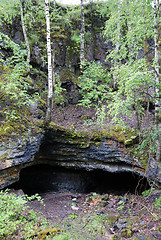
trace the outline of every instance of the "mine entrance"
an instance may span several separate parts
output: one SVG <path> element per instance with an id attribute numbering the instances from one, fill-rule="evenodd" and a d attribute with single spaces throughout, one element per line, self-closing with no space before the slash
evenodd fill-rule
<path id="1" fill-rule="evenodd" d="M 149 186 L 147 180 L 142 178 L 135 174 L 129 172 L 115 173 L 110 173 L 106 171 L 100 170 L 87 171 L 81 169 L 77 170 L 73 169 L 69 169 L 61 167 L 55 167 L 47 165 L 37 165 L 33 166 L 27 167 L 21 170 L 19 182 L 15 183 L 10 187 L 17 189 L 22 189 L 25 193 L 29 194 L 48 192 L 66 191 L 84 193 L 96 192 L 99 193 L 115 193 L 117 194 L 141 192 L 150 187 Z"/>

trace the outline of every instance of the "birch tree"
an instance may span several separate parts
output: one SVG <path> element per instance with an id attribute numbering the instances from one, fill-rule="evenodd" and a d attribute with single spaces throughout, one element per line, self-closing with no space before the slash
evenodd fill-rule
<path id="1" fill-rule="evenodd" d="M 48 0 L 44 0 L 45 4 L 46 23 L 47 39 L 47 50 L 48 66 L 48 95 L 47 106 L 46 121 L 48 124 L 51 120 L 51 115 L 53 103 L 53 81 L 52 64 L 52 59 L 51 46 L 50 29 L 50 23 L 49 6 L 49 2 Z"/>
<path id="2" fill-rule="evenodd" d="M 120 34 L 121 36 L 120 31 L 120 23 L 121 19 L 120 12 L 121 5 L 120 0 L 118 2 L 118 15 L 117 30 L 118 34 L 117 38 L 118 36 L 118 41 L 116 41 L 116 49 L 115 47 L 116 54 L 116 58 L 114 60 L 114 67 L 115 67 L 119 64 L 120 60 L 119 62 L 119 56 L 120 40 Z M 116 87 L 117 78 L 114 73 L 113 78 L 113 86 L 115 90 Z M 118 55 L 118 59 L 117 57 Z"/>
<path id="3" fill-rule="evenodd" d="M 80 57 L 80 67 L 82 71 L 84 63 L 85 62 L 84 49 L 85 46 L 84 45 L 85 27 L 85 23 L 84 14 L 84 0 L 81 0 L 81 31 L 80 38 L 81 42 Z"/>
<path id="4" fill-rule="evenodd" d="M 159 27 L 158 21 L 159 9 L 159 2 L 158 0 L 154 0 L 153 2 L 154 16 L 154 35 L 155 53 L 155 85 L 156 83 L 155 91 L 156 95 L 155 108 L 155 128 L 157 136 L 156 143 L 156 161 L 159 162 L 160 160 L 160 145 L 159 128 L 159 100 L 160 96 L 159 87 L 160 83 L 159 68 L 159 31 L 158 33 Z"/>
<path id="5" fill-rule="evenodd" d="M 27 67 L 29 71 L 30 56 L 30 48 L 28 39 L 26 30 L 25 26 L 24 21 L 23 11 L 22 0 L 19 0 L 20 4 L 21 21 L 22 27 L 22 28 L 25 41 L 27 49 Z"/>

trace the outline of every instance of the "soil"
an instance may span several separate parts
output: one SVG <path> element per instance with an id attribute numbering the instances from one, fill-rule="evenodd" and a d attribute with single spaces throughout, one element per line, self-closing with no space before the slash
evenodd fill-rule
<path id="1" fill-rule="evenodd" d="M 110 118 L 109 117 L 105 117 L 104 121 L 100 123 L 99 121 L 99 117 L 95 114 L 96 112 L 96 107 L 93 107 L 87 108 L 77 105 L 72 104 L 68 104 L 68 105 L 61 107 L 63 106 L 54 106 L 52 112 L 52 122 L 64 127 L 73 129 L 77 131 L 78 130 L 86 130 L 88 131 L 92 129 L 92 128 L 96 128 L 98 130 L 102 128 L 106 128 L 109 129 L 109 127 L 113 125 Z M 130 128 L 132 128 L 136 130 L 138 129 L 137 117 L 135 111 L 133 111 L 132 119 L 131 117 L 120 116 L 120 119 Z M 154 117 L 152 113 L 150 112 L 147 113 L 145 110 L 145 113 L 142 119 L 141 131 L 143 131 L 143 132 L 148 128 L 152 121 Z"/>
<path id="2" fill-rule="evenodd" d="M 84 194 L 68 192 L 49 192 L 41 194 L 43 200 L 46 206 L 42 206 L 36 199 L 30 203 L 31 208 L 39 212 L 40 211 L 43 217 L 47 218 L 52 228 L 56 227 L 70 233 L 70 237 L 66 239 L 94 239 L 99 240 L 122 239 L 138 239 L 142 240 L 149 239 L 154 239 L 161 240 L 161 209 L 154 207 L 155 199 L 161 196 L 161 190 L 156 190 L 146 196 L 130 194 L 119 195 L 113 194 L 103 194 L 101 195 L 96 193 Z M 65 239 L 61 236 L 59 239 Z"/>

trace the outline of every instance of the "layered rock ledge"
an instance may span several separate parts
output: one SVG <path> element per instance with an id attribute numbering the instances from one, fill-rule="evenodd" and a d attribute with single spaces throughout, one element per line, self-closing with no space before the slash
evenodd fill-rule
<path id="1" fill-rule="evenodd" d="M 18 181 L 19 179 L 20 170 L 26 166 L 28 164 L 33 164 L 35 157 L 35 155 L 39 150 L 43 136 L 44 135 L 40 135 L 38 136 L 30 137 L 30 138 L 26 140 L 27 139 L 20 138 L 16 141 L 8 141 L 7 144 L 5 143 L 0 146 L 0 189 L 2 189 L 12 184 L 13 183 Z"/>
<path id="2" fill-rule="evenodd" d="M 45 164 L 57 167 L 63 167 L 73 169 L 83 169 L 89 171 L 100 169 L 109 172 L 114 173 L 129 172 L 134 173 L 142 177 L 148 177 L 149 182 L 154 181 L 157 185 L 161 185 L 161 172 L 156 165 L 153 159 L 149 162 L 149 166 L 146 170 L 136 157 L 134 157 L 129 154 L 128 146 L 120 140 L 116 140 L 110 136 L 106 137 L 102 136 L 101 138 L 96 137 L 89 138 L 89 137 L 55 125 L 51 125 L 49 129 L 45 133 L 45 134 L 38 137 L 33 137 L 26 141 L 10 142 L 8 146 L 0 146 L 0 188 L 2 189 L 19 180 L 19 176 L 21 169 L 32 165 Z"/>

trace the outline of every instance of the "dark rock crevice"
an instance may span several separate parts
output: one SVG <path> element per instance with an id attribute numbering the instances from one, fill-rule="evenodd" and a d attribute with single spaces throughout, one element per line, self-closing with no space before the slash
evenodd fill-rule
<path id="1" fill-rule="evenodd" d="M 51 191 L 55 192 L 60 191 L 68 191 L 80 193 L 88 193 L 92 192 L 103 193 L 113 193 L 124 194 L 128 192 L 131 193 L 135 193 L 135 192 L 139 193 L 149 187 L 146 178 L 141 178 L 137 175 L 132 173 L 127 172 L 119 173 L 110 173 L 106 171 L 101 170 L 97 170 L 87 171 L 82 169 L 76 170 L 70 168 L 56 167 L 51 166 L 42 164 L 43 165 L 39 165 L 31 166 L 21 170 L 20 176 L 20 180 L 15 184 L 10 187 L 17 189 L 22 189 L 25 193 L 29 194 L 46 192 Z"/>

